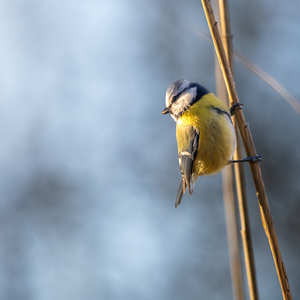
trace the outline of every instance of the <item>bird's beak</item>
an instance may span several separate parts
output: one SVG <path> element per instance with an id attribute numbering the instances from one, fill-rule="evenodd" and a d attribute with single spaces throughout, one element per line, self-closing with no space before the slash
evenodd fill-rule
<path id="1" fill-rule="evenodd" d="M 162 112 L 163 115 L 166 114 L 170 113 L 169 109 L 167 106 Z"/>

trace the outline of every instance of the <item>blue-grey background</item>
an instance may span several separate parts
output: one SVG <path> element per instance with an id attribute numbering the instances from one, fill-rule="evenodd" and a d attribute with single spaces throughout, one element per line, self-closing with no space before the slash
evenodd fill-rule
<path id="1" fill-rule="evenodd" d="M 37 299 L 41 300 L 60 299 L 232 299 L 232 295 L 222 194 L 221 176 L 198 179 L 193 197 L 185 195 L 179 209 L 174 209 L 175 196 L 180 179 L 175 136 L 175 124 L 170 117 L 161 115 L 166 89 L 173 80 L 184 78 L 198 82 L 215 92 L 213 46 L 196 36 L 182 21 L 209 31 L 200 1 L 76 0 L 0 0 L 0 267 L 0 300 Z M 263 155 L 261 166 L 270 205 L 294 299 L 300 298 L 300 189 L 299 178 L 300 156 L 300 117 L 277 93 L 243 67 L 236 65 L 236 84 L 246 119 L 249 123 L 257 151 Z M 231 22 L 235 48 L 274 77 L 300 100 L 299 80 L 300 76 L 300 32 L 300 1 L 243 1 L 231 0 L 230 4 Z M 256 197 L 248 166 L 246 166 L 248 202 L 260 299 L 283 299 L 268 243 L 263 230 Z"/>

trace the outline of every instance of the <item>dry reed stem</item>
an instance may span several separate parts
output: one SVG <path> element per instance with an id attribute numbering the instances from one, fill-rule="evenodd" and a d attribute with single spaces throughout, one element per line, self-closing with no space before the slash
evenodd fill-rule
<path id="1" fill-rule="evenodd" d="M 268 238 L 279 280 L 283 296 L 284 299 L 288 300 L 292 299 L 292 295 L 289 286 L 288 280 L 277 239 L 277 238 L 273 222 L 263 181 L 259 164 L 257 163 L 249 163 L 257 194 L 262 220 L 266 234 Z M 222 42 L 215 18 L 213 12 L 210 0 L 201 0 L 205 13 L 212 37 L 215 48 L 223 74 L 225 82 L 231 102 L 235 103 L 239 103 L 238 95 L 237 94 Z M 253 156 L 257 154 L 252 139 L 248 124 L 245 123 L 244 116 L 242 110 L 237 110 L 235 115 L 244 145 L 247 156 Z"/>
<path id="2" fill-rule="evenodd" d="M 244 293 L 242 273 L 239 242 L 238 235 L 238 228 L 236 215 L 235 210 L 234 196 L 233 191 L 233 166 L 229 165 L 222 171 L 223 193 L 225 214 L 226 224 L 229 255 L 231 277 L 232 283 L 232 287 L 235 300 L 244 300 Z"/>
<path id="3" fill-rule="evenodd" d="M 250 226 L 247 207 L 246 188 L 243 164 L 235 164 L 234 167 L 238 200 L 239 209 L 241 225 L 241 232 L 247 278 L 249 294 L 251 300 L 259 300 L 256 281 L 254 257 L 252 247 Z M 220 25 L 224 49 L 233 75 L 234 70 L 233 55 L 234 55 L 232 41 L 228 3 L 226 0 L 219 0 L 219 5 Z M 237 147 L 233 158 L 236 160 L 242 159 L 240 137 L 238 133 L 238 127 L 234 118 L 233 120 L 234 125 L 237 135 Z M 227 94 L 226 97 L 228 101 Z"/>
<path id="4" fill-rule="evenodd" d="M 222 170 L 223 196 L 226 226 L 228 245 L 230 268 L 233 295 L 235 300 L 244 300 L 244 290 L 241 259 L 240 251 L 238 225 L 235 203 L 234 182 L 234 166 L 232 163 Z M 217 95 L 226 105 L 230 106 L 230 104 L 224 80 L 217 56 L 215 56 L 215 67 L 216 85 Z M 221 32 L 223 27 L 229 28 L 228 26 L 224 26 L 226 22 L 221 21 L 220 24 Z M 225 44 L 226 53 L 231 52 L 229 44 Z M 229 58 L 231 70 L 233 67 L 233 60 Z M 218 8 L 218 0 L 215 0 L 216 7 Z M 232 57 L 229 53 L 229 57 L 232 58 Z M 220 12 L 222 9 L 220 6 Z M 220 16 L 221 12 L 219 15 L 220 20 Z"/>
<path id="5" fill-rule="evenodd" d="M 228 243 L 229 257 L 232 286 L 232 287 L 235 300 L 244 300 L 244 292 L 243 285 L 242 270 L 240 256 L 239 237 L 238 228 L 238 224 L 236 216 L 236 211 L 234 197 L 234 184 L 233 163 L 225 167 L 222 172 L 223 194 L 225 215 L 227 236 Z M 220 68 L 216 56 L 215 71 L 216 75 L 217 91 L 217 96 L 226 103 L 227 93 L 226 89 Z"/>

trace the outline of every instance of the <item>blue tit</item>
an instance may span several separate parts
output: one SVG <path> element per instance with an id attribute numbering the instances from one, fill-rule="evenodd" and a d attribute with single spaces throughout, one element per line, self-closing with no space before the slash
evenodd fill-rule
<path id="1" fill-rule="evenodd" d="M 236 139 L 235 130 L 231 118 L 231 111 L 225 104 L 206 88 L 197 83 L 192 83 L 187 80 L 183 79 L 174 82 L 168 87 L 165 100 L 166 107 L 161 114 L 170 114 L 172 118 L 176 121 L 176 135 L 178 147 L 179 164 L 182 176 L 182 179 L 179 186 L 176 199 L 175 206 L 177 208 L 187 187 L 190 197 L 193 192 L 193 186 L 198 177 L 204 175 L 214 175 L 222 170 L 230 161 L 236 147 Z"/>

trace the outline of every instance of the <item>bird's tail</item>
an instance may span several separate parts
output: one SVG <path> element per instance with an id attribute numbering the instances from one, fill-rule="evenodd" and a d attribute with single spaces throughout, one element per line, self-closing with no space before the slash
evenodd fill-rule
<path id="1" fill-rule="evenodd" d="M 183 178 L 182 176 L 182 178 L 179 185 L 176 198 L 175 207 L 176 209 L 181 202 L 182 197 L 184 192 L 183 190 L 185 190 L 186 184 Z M 185 187 L 183 189 L 183 185 L 184 183 Z"/>
<path id="2" fill-rule="evenodd" d="M 182 177 L 182 178 L 179 185 L 176 198 L 175 207 L 176 208 L 180 205 L 182 197 L 185 192 L 185 190 L 187 186 L 186 181 L 185 182 L 184 177 Z M 189 191 L 190 197 L 193 193 L 194 187 L 192 182 L 190 182 L 190 186 Z"/>

